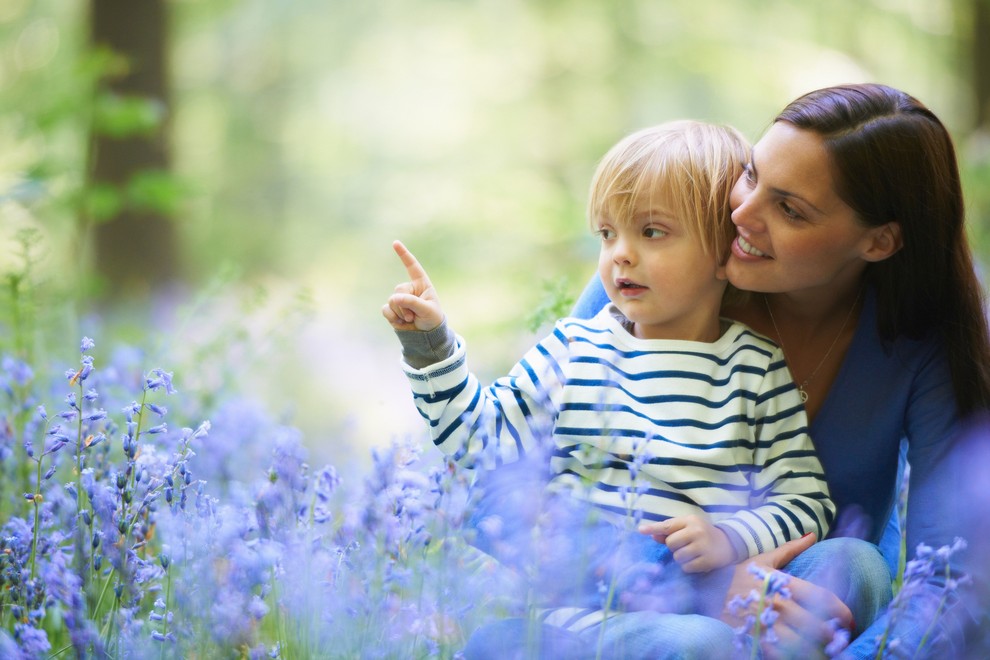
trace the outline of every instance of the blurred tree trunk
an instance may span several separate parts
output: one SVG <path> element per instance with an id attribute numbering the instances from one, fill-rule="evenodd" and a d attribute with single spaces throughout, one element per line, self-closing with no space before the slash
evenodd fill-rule
<path id="1" fill-rule="evenodd" d="M 125 203 L 118 212 L 95 226 L 93 235 L 96 274 L 104 281 L 103 297 L 141 297 L 175 282 L 178 272 L 175 226 L 164 213 Z M 167 29 L 167 0 L 91 0 L 90 35 L 93 47 L 106 47 L 127 60 L 127 67 L 123 75 L 104 80 L 102 91 L 109 91 L 122 96 L 138 96 L 159 101 L 167 110 L 170 106 L 166 66 Z M 109 184 L 124 190 L 136 174 L 149 171 L 167 172 L 170 164 L 166 120 L 151 133 L 116 138 L 95 129 L 90 141 L 90 184 L 96 186 Z"/>
<path id="2" fill-rule="evenodd" d="M 972 58 L 971 63 L 973 79 L 973 91 L 975 103 L 975 127 L 990 130 L 990 0 L 972 0 Z"/>

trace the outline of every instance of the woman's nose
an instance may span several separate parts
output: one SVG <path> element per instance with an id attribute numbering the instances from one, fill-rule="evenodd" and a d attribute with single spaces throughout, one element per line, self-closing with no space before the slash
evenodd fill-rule
<path id="1" fill-rule="evenodd" d="M 763 224 L 760 218 L 756 197 L 752 192 L 749 192 L 741 195 L 734 195 L 732 201 L 736 203 L 732 207 L 731 218 L 732 222 L 738 227 L 742 227 L 753 232 L 763 231 Z"/>

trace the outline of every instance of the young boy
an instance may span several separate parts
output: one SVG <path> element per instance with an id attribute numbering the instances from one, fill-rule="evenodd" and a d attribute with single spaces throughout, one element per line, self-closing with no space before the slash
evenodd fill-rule
<path id="1" fill-rule="evenodd" d="M 601 242 L 599 273 L 612 303 L 592 320 L 564 319 L 505 376 L 485 389 L 467 368 L 464 341 L 450 330 L 428 275 L 412 254 L 397 240 L 393 245 L 411 280 L 398 286 L 382 310 L 403 346 L 404 365 L 418 409 L 427 421 L 435 445 L 462 464 L 489 467 L 514 460 L 550 444 L 550 489 L 566 489 L 621 526 L 634 506 L 636 518 L 663 523 L 650 529 L 655 539 L 665 544 L 686 573 L 703 572 L 734 563 L 811 532 L 823 539 L 835 514 L 821 467 L 807 433 L 805 412 L 778 346 L 742 325 L 718 316 L 727 283 L 723 266 L 734 230 L 729 215 L 729 193 L 747 156 L 747 142 L 733 129 L 689 121 L 678 121 L 639 131 L 618 142 L 603 158 L 591 184 L 588 217 Z"/>

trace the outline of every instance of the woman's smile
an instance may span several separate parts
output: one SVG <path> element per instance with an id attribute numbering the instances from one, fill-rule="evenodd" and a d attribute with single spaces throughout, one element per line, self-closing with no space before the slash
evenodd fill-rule
<path id="1" fill-rule="evenodd" d="M 738 234 L 736 243 L 740 250 L 749 255 L 759 257 L 768 257 L 768 255 L 755 247 L 751 244 L 742 236 Z"/>

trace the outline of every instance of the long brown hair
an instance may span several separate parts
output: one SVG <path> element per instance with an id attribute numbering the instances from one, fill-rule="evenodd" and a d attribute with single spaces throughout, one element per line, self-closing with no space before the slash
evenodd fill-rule
<path id="1" fill-rule="evenodd" d="M 919 339 L 936 333 L 944 344 L 959 410 L 965 414 L 990 407 L 990 341 L 982 287 L 977 277 L 965 232 L 963 197 L 954 146 L 946 128 L 930 110 L 910 95 L 883 85 L 865 84 L 830 87 L 809 93 L 790 103 L 775 119 L 821 135 L 831 159 L 838 195 L 853 209 L 864 224 L 877 227 L 895 220 L 901 227 L 903 248 L 886 260 L 869 264 L 866 276 L 877 290 L 879 334 L 887 342 L 899 336 Z"/>

